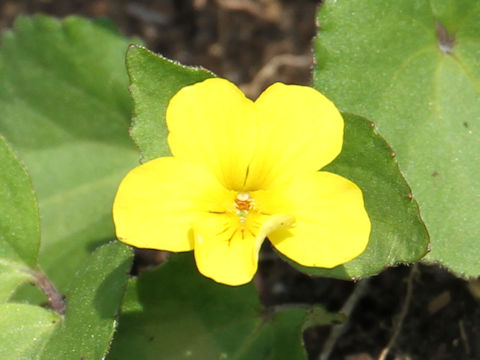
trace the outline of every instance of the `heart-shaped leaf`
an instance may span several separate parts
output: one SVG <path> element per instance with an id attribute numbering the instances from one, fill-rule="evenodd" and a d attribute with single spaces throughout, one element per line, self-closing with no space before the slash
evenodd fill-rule
<path id="1" fill-rule="evenodd" d="M 409 0 L 399 1 L 361 0 L 326 0 L 320 10 L 317 18 L 320 27 L 316 41 L 315 87 L 323 92 L 344 111 L 364 116 L 376 124 L 380 132 L 396 152 L 400 168 L 409 183 L 431 237 L 431 252 L 425 259 L 440 262 L 459 274 L 477 277 L 480 273 L 480 226 L 477 218 L 480 211 L 480 143 L 478 136 L 480 128 L 480 8 L 476 0 Z"/>

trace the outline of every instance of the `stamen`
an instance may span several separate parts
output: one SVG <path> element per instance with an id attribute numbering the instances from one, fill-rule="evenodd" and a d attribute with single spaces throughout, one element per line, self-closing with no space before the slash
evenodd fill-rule
<path id="1" fill-rule="evenodd" d="M 245 222 L 250 210 L 253 208 L 253 200 L 248 192 L 239 192 L 236 197 L 234 201 L 236 210 L 235 211 L 238 216 L 239 216 L 239 220 L 242 224 L 245 223 Z"/>

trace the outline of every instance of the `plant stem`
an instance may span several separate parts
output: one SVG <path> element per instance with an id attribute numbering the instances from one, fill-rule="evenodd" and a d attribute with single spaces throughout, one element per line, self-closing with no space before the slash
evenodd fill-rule
<path id="1" fill-rule="evenodd" d="M 50 280 L 43 272 L 39 271 L 28 271 L 33 275 L 35 279 L 35 284 L 46 296 L 51 308 L 56 312 L 61 315 L 65 314 L 65 303 L 63 297 L 56 288 L 55 286 Z"/>

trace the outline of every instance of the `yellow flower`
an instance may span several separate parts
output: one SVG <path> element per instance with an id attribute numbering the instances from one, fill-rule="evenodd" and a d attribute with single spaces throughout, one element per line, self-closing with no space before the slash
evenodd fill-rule
<path id="1" fill-rule="evenodd" d="M 346 262 L 361 254 L 367 245 L 370 231 L 370 222 L 364 207 L 361 191 L 354 183 L 338 175 L 318 170 L 328 164 L 340 153 L 343 139 L 343 120 L 336 106 L 313 88 L 276 83 L 263 92 L 255 102 L 248 99 L 236 86 L 224 79 L 214 78 L 183 88 L 171 99 L 166 112 L 167 125 L 169 130 L 168 142 L 173 156 L 154 159 L 132 170 L 123 180 L 117 193 L 113 208 L 117 237 L 122 241 L 135 247 L 157 249 L 179 252 L 194 250 L 197 267 L 202 274 L 224 284 L 239 285 L 249 282 L 256 272 L 260 246 L 267 236 L 275 248 L 289 258 L 303 265 L 330 268 Z"/>

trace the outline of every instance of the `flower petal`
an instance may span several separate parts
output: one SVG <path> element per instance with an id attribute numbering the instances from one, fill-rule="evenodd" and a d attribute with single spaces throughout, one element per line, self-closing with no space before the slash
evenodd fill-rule
<path id="1" fill-rule="evenodd" d="M 257 143 L 258 129 L 257 123 L 253 110 L 253 102 L 247 98 L 235 85 L 224 79 L 214 78 L 183 88 L 171 99 L 167 109 L 166 116 L 169 131 L 168 142 L 173 155 L 178 158 L 199 164 L 210 170 L 225 187 L 239 191 L 244 185 L 248 167 Z"/>
<path id="2" fill-rule="evenodd" d="M 251 190 L 265 189 L 272 184 L 277 184 L 285 181 L 302 171 L 317 171 L 329 163 L 340 153 L 343 141 L 343 119 L 334 104 L 315 89 L 308 87 L 275 83 L 263 92 L 255 103 L 255 109 L 259 122 L 259 130 L 260 138 L 255 155 L 250 165 L 246 189 Z"/>
<path id="3" fill-rule="evenodd" d="M 199 166 L 170 157 L 163 157 L 148 162 L 130 171 L 120 185 L 113 206 L 113 214 L 117 236 L 121 241 L 139 248 L 148 248 L 172 251 L 187 251 L 193 249 L 194 242 L 192 230 L 192 224 L 209 211 L 224 211 L 226 205 L 231 207 L 232 195 L 220 185 L 213 175 Z"/>
<path id="4" fill-rule="evenodd" d="M 297 176 L 286 186 L 279 186 L 271 190 L 257 192 L 255 196 L 258 206 L 263 212 L 288 214 L 295 217 L 297 223 L 292 227 L 276 230 L 269 235 L 269 239 L 276 248 L 286 256 L 302 265 L 320 267 L 331 268 L 349 261 L 362 253 L 366 247 L 368 242 L 371 226 L 363 201 L 361 190 L 352 182 L 338 175 L 327 172 L 314 172 Z"/>
<path id="5" fill-rule="evenodd" d="M 256 242 L 256 238 L 253 233 L 248 231 L 242 232 L 238 225 L 238 218 L 232 214 L 210 214 L 203 218 L 194 225 L 195 237 L 195 257 L 198 270 L 205 276 L 211 278 L 217 282 L 229 285 L 241 285 L 250 282 L 257 270 L 258 252 L 260 247 Z"/>

